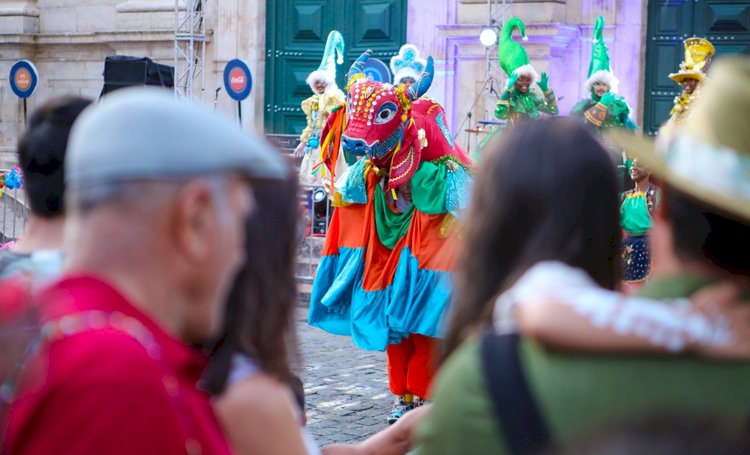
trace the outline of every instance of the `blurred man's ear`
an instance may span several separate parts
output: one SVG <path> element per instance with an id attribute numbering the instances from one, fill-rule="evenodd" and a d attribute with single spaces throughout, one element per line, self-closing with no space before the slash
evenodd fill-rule
<path id="1" fill-rule="evenodd" d="M 207 180 L 197 179 L 188 182 L 181 188 L 176 197 L 173 221 L 173 229 L 178 249 L 187 261 L 201 263 L 211 254 L 213 237 L 218 234 L 217 227 L 218 223 L 217 214 L 211 187 Z"/>

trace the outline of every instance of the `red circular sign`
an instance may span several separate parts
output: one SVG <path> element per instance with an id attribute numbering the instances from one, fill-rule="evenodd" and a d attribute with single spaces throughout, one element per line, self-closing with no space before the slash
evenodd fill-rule
<path id="1" fill-rule="evenodd" d="M 229 79 L 230 87 L 237 92 L 241 92 L 245 89 L 247 85 L 247 81 L 246 74 L 239 68 L 235 68 L 230 71 L 229 75 Z"/>
<path id="2" fill-rule="evenodd" d="M 31 84 L 32 78 L 31 73 L 25 68 L 21 68 L 15 73 L 14 77 L 14 81 L 16 85 L 19 89 L 24 91 L 28 89 Z"/>

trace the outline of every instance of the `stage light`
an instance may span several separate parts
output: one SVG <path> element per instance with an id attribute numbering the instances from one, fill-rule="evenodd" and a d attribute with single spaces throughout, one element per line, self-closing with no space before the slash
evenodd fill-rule
<path id="1" fill-rule="evenodd" d="M 326 196 L 326 192 L 322 189 L 318 188 L 319 189 L 314 190 L 312 198 L 315 203 L 319 203 L 325 200 L 327 195 Z"/>
<path id="2" fill-rule="evenodd" d="M 497 44 L 498 36 L 495 26 L 489 25 L 482 27 L 479 37 L 480 43 L 486 47 L 491 47 Z"/>

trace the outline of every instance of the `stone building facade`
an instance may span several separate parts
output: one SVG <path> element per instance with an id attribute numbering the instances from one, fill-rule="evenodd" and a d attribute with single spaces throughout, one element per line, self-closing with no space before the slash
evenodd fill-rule
<path id="1" fill-rule="evenodd" d="M 477 40 L 482 26 L 489 24 L 490 8 L 495 19 L 517 15 L 526 22 L 529 39 L 525 44 L 533 63 L 539 71 L 549 71 L 551 85 L 562 98 L 560 112 L 567 112 L 583 94 L 582 84 L 586 77 L 591 46 L 590 37 L 595 18 L 601 14 L 607 22 L 605 35 L 615 71 L 621 81 L 621 92 L 633 105 L 637 118 L 642 98 L 646 0 L 489 0 L 408 0 L 407 38 L 426 54 L 432 54 L 436 63 L 436 78 L 429 95 L 445 104 L 453 132 L 467 128 L 466 113 L 472 112 L 472 121 L 491 117 L 496 97 L 485 83 L 491 75 L 496 81 L 494 89 L 500 91 L 505 79 L 497 66 L 496 49 L 487 49 Z M 28 101 L 29 112 L 52 96 L 75 94 L 96 98 L 102 89 L 104 60 L 107 55 L 147 56 L 160 63 L 173 65 L 174 59 L 175 1 L 168 0 L 0 0 L 0 168 L 11 164 L 18 135 L 23 128 L 23 106 L 9 88 L 8 76 L 11 65 L 18 59 L 32 60 L 40 72 L 40 82 L 36 92 Z M 236 105 L 222 90 L 215 101 L 215 90 L 222 85 L 222 73 L 227 60 L 241 58 L 248 62 L 253 72 L 255 87 L 249 99 L 243 103 L 243 118 L 246 128 L 263 129 L 263 92 L 266 26 L 266 0 L 203 0 L 207 37 L 203 102 L 228 116 L 236 116 Z M 459 140 L 467 141 L 461 132 Z"/>
<path id="2" fill-rule="evenodd" d="M 40 74 L 40 81 L 35 93 L 27 100 L 29 112 L 49 98 L 70 93 L 97 99 L 102 89 L 105 57 L 111 55 L 147 56 L 159 63 L 173 65 L 175 57 L 175 0 L 38 0 L 16 1 L 0 0 L 0 169 L 13 161 L 13 153 L 19 132 L 23 130 L 23 104 L 10 90 L 8 78 L 10 67 L 18 59 L 28 59 L 34 63 Z M 253 70 L 254 81 L 263 81 L 263 67 L 265 39 L 265 1 L 227 0 L 203 0 L 207 37 L 203 102 L 213 106 L 215 89 L 221 85 L 224 66 L 232 58 L 243 58 Z M 243 105 L 243 120 L 247 127 L 262 122 L 262 90 L 254 90 Z M 236 104 L 222 91 L 216 99 L 216 111 L 231 116 L 236 116 Z M 178 5 L 184 15 L 185 3 L 181 0 Z"/>

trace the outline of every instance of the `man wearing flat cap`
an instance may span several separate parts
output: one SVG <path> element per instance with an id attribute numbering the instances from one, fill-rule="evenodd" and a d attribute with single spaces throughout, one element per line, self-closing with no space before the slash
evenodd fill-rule
<path id="1" fill-rule="evenodd" d="M 213 337 L 220 327 L 225 296 L 243 259 L 244 221 L 253 204 L 249 179 L 274 179 L 284 177 L 284 162 L 263 140 L 247 134 L 201 108 L 175 100 L 170 92 L 140 88 L 117 91 L 83 113 L 71 132 L 65 175 L 69 216 L 66 229 L 67 262 L 65 276 L 39 296 L 43 327 L 41 336 L 21 376 L 10 413 L 5 449 L 13 454 L 228 454 L 230 450 L 210 407 L 209 397 L 195 386 L 205 364 L 202 354 L 189 345 Z"/>

